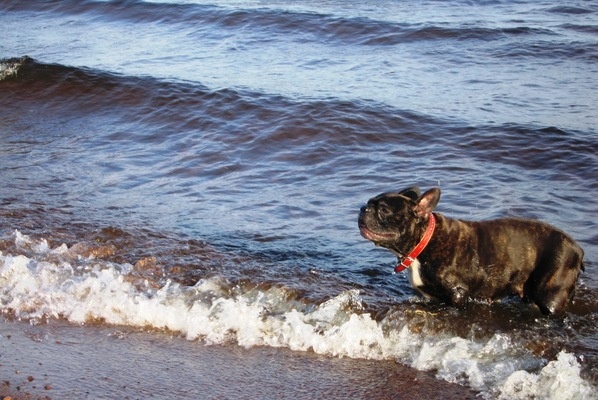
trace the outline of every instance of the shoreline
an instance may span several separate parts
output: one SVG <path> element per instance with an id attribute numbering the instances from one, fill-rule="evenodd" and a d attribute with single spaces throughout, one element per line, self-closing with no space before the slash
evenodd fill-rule
<path id="1" fill-rule="evenodd" d="M 477 393 L 467 388 L 436 379 L 431 374 L 415 370 L 392 361 L 359 360 L 346 358 L 332 358 L 308 352 L 296 352 L 283 348 L 256 347 L 247 349 L 234 345 L 206 345 L 163 332 L 147 332 L 119 326 L 78 326 L 58 321 L 35 325 L 20 321 L 0 321 L 2 327 L 0 372 L 4 385 L 0 387 L 0 400 L 9 395 L 13 400 L 26 399 L 102 399 L 183 398 L 224 399 L 241 398 L 311 399 L 315 398 L 388 399 L 476 399 Z"/>

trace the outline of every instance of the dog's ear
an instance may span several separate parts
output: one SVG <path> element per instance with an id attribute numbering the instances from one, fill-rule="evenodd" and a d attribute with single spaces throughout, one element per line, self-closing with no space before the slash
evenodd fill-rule
<path id="1" fill-rule="evenodd" d="M 417 200 L 420 195 L 420 191 L 419 187 L 416 186 L 405 189 L 398 193 L 413 200 Z"/>
<path id="2" fill-rule="evenodd" d="M 416 206 L 414 207 L 414 211 L 418 217 L 428 218 L 430 214 L 436 207 L 440 199 L 441 191 L 439 188 L 432 188 L 419 197 L 416 202 Z"/>

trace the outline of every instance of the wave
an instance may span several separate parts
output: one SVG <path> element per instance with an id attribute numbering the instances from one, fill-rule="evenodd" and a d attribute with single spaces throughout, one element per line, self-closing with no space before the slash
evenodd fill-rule
<path id="1" fill-rule="evenodd" d="M 186 27 L 193 26 L 196 33 L 213 35 L 215 29 L 233 30 L 250 29 L 254 35 L 262 33 L 270 37 L 274 34 L 284 35 L 300 42 L 308 41 L 372 46 L 387 45 L 395 45 L 403 43 L 452 39 L 457 40 L 498 40 L 506 37 L 526 35 L 556 35 L 551 29 L 522 26 L 514 27 L 454 26 L 432 25 L 375 20 L 365 17 L 342 17 L 329 14 L 309 12 L 297 12 L 266 8 L 248 9 L 230 8 L 210 5 L 149 3 L 141 1 L 74 1 L 52 2 L 20 1 L 3 1 L 5 9 L 10 11 L 19 10 L 77 15 L 85 14 L 90 17 L 110 21 L 123 21 L 139 23 L 181 24 Z"/>
<path id="2" fill-rule="evenodd" d="M 375 37 L 362 42 L 365 44 L 376 45 L 382 44 L 387 45 L 394 45 L 407 42 L 418 41 L 431 41 L 451 39 L 459 41 L 466 40 L 481 40 L 486 41 L 504 39 L 505 37 L 527 35 L 555 35 L 552 31 L 547 29 L 524 27 L 497 28 L 477 27 L 447 27 L 431 25 L 429 26 L 421 26 L 416 25 L 408 27 L 401 32 L 395 30 L 392 32 L 381 32 Z"/>
<path id="3" fill-rule="evenodd" d="M 434 371 L 437 378 L 467 386 L 482 392 L 486 398 L 589 398 L 597 393 L 596 388 L 582 377 L 580 362 L 574 354 L 561 349 L 549 361 L 540 353 L 529 352 L 533 344 L 513 334 L 496 332 L 485 335 L 473 334 L 463 337 L 446 328 L 439 328 L 439 322 L 433 313 L 407 305 L 403 308 L 395 308 L 379 319 L 366 311 L 359 290 L 346 290 L 327 300 L 315 303 L 300 297 L 293 291 L 279 285 L 246 289 L 231 286 L 221 277 L 199 279 L 194 285 L 186 286 L 167 280 L 161 286 L 139 277 L 135 271 L 147 267 L 148 263 L 115 263 L 104 260 L 106 249 L 89 252 L 89 247 L 80 245 L 51 247 L 45 239 L 34 240 L 16 230 L 12 236 L 13 252 L 0 252 L 0 310 L 7 315 L 39 322 L 49 318 L 61 318 L 80 324 L 98 323 L 139 327 L 176 332 L 191 340 L 200 340 L 207 344 L 235 343 L 247 347 L 260 346 L 283 347 L 296 351 L 311 351 L 328 356 L 395 360 L 422 371 Z"/>
<path id="4" fill-rule="evenodd" d="M 338 148 L 358 148 L 362 142 L 367 145 L 366 151 L 387 152 L 392 145 L 415 146 L 422 157 L 433 157 L 441 164 L 449 163 L 455 152 L 502 164 L 511 164 L 530 170 L 543 169 L 552 174 L 575 176 L 592 182 L 598 167 L 595 161 L 598 145 L 594 139 L 595 132 L 564 131 L 559 128 L 511 124 L 470 126 L 463 122 L 441 120 L 407 110 L 400 110 L 375 102 L 285 98 L 281 96 L 230 88 L 212 90 L 198 83 L 166 81 L 150 77 L 125 76 L 91 69 L 41 63 L 25 56 L 0 61 L 0 84 L 14 103 L 18 99 L 36 103 L 36 107 L 54 115 L 62 113 L 118 116 L 127 124 L 136 123 L 148 126 L 147 130 L 125 137 L 119 132 L 105 139 L 132 140 L 139 143 L 188 140 L 189 133 L 215 143 L 228 143 L 237 156 L 244 151 L 252 156 L 279 161 L 280 157 L 304 166 L 335 161 L 335 168 L 343 167 L 333 155 Z M 179 169 L 168 172 L 175 175 L 192 173 L 193 159 L 179 161 Z M 285 148 L 301 146 L 302 151 L 290 160 Z M 218 175 L 223 172 L 216 168 L 213 173 Z M 426 148 L 416 145 L 426 142 Z M 172 133 L 163 135 L 165 129 Z"/>
<path id="5" fill-rule="evenodd" d="M 596 9 L 593 9 L 589 7 L 571 6 L 557 6 L 546 9 L 546 12 L 554 13 L 559 14 L 571 14 L 575 15 L 588 14 L 596 13 Z"/>
<path id="6" fill-rule="evenodd" d="M 58 108 L 68 102 L 65 106 L 92 108 L 96 113 L 105 107 L 138 113 L 138 120 L 128 115 L 129 120 L 149 123 L 154 122 L 179 121 L 185 130 L 204 128 L 209 130 L 211 126 L 219 123 L 231 125 L 233 129 L 247 119 L 272 125 L 272 121 L 279 122 L 286 118 L 295 118 L 288 124 L 296 126 L 298 121 L 305 121 L 304 125 L 316 124 L 320 120 L 331 120 L 334 125 L 343 123 L 343 128 L 356 129 L 365 126 L 387 125 L 381 132 L 389 132 L 408 125 L 426 123 L 426 117 L 413 112 L 393 110 L 382 104 L 364 101 L 351 102 L 334 99 L 313 99 L 295 100 L 281 96 L 230 88 L 212 90 L 196 82 L 176 82 L 147 77 L 124 76 L 94 69 L 71 67 L 58 64 L 45 64 L 25 56 L 0 61 L 5 92 L 14 91 L 16 98 L 22 98 L 40 103 L 56 103 Z M 343 138 L 352 141 L 351 132 L 345 131 L 343 135 L 330 135 L 330 128 L 315 127 L 302 130 L 300 137 L 309 141 L 317 136 Z M 285 140 L 299 137 L 293 132 L 268 132 L 275 138 Z M 377 134 L 370 137 L 374 142 L 381 143 L 386 139 Z M 243 143 L 251 142 L 244 135 L 241 139 Z M 197 118 L 198 112 L 204 116 L 201 120 Z M 436 123 L 430 118 L 429 123 Z"/>

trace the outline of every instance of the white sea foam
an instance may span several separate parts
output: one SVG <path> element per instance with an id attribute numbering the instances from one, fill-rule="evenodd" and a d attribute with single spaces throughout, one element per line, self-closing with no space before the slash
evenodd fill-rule
<path id="1" fill-rule="evenodd" d="M 10 60 L 6 60 L 0 61 L 0 81 L 7 78 L 16 76 L 21 65 L 22 65 L 23 59 L 12 59 Z"/>
<path id="2" fill-rule="evenodd" d="M 578 361 L 574 355 L 564 352 L 560 352 L 556 360 L 549 362 L 539 373 L 533 374 L 523 370 L 517 371 L 511 374 L 498 390 L 500 394 L 499 399 L 548 399 L 563 400 L 594 399 L 598 398 L 595 388 L 593 388 L 586 382 L 580 378 L 580 367 Z"/>
<path id="3" fill-rule="evenodd" d="M 476 340 L 411 329 L 408 324 L 396 325 L 396 320 L 376 321 L 360 309 L 361 301 L 358 290 L 347 291 L 315 307 L 297 307 L 285 298 L 284 288 L 277 287 L 233 295 L 227 295 L 219 278 L 201 280 L 192 288 L 169 282 L 157 290 L 132 284 L 126 277 L 133 266 L 114 264 L 101 260 L 86 259 L 73 262 L 59 256 L 70 253 L 65 244 L 52 250 L 44 240 L 35 242 L 17 232 L 14 236 L 17 247 L 26 248 L 26 254 L 0 254 L 0 303 L 3 310 L 33 321 L 47 317 L 60 317 L 78 323 L 101 319 L 110 324 L 163 328 L 182 333 L 190 340 L 200 339 L 209 344 L 233 342 L 246 347 L 262 345 L 288 348 L 299 351 L 310 351 L 331 356 L 376 359 L 395 359 L 420 370 L 435 371 L 438 378 L 468 386 L 480 391 L 488 398 L 513 399 L 597 399 L 597 389 L 580 377 L 580 365 L 575 355 L 562 351 L 556 360 L 548 362 L 529 353 L 514 338 L 500 332 L 488 339 Z"/>

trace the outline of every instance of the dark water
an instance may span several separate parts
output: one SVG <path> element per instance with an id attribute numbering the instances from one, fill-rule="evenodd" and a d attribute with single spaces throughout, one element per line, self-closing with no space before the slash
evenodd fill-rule
<path id="1" fill-rule="evenodd" d="M 286 2 L 0 1 L 0 273 L 2 310 L 7 316 L 37 323 L 55 320 L 168 330 L 202 343 L 288 349 L 350 359 L 391 360 L 496 398 L 595 398 L 598 379 L 597 233 L 598 119 L 598 6 L 593 2 L 486 2 L 480 1 Z M 372 195 L 413 185 L 442 187 L 440 213 L 469 220 L 519 216 L 542 219 L 568 232 L 584 247 L 586 267 L 575 302 L 564 322 L 551 321 L 516 300 L 459 311 L 423 301 L 412 292 L 405 276 L 391 274 L 394 257 L 360 237 L 356 222 L 358 208 Z"/>

